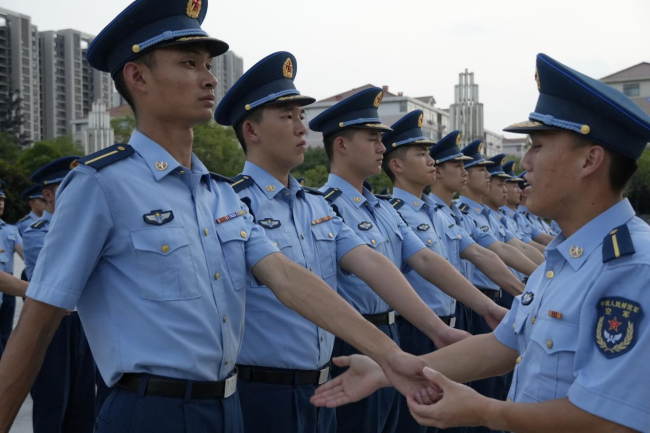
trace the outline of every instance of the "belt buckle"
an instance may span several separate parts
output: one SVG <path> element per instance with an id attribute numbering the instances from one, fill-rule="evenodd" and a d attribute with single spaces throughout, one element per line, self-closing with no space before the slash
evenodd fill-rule
<path id="1" fill-rule="evenodd" d="M 390 311 L 386 314 L 388 314 L 388 325 L 395 323 L 395 313 L 394 311 Z"/>
<path id="2" fill-rule="evenodd" d="M 330 368 L 329 366 L 326 367 L 319 371 L 318 385 L 320 385 L 324 383 L 328 380 Z"/>
<path id="3" fill-rule="evenodd" d="M 227 398 L 234 394 L 237 388 L 237 380 L 238 372 L 235 372 L 233 375 L 225 380 L 224 397 L 225 398 Z"/>
<path id="4" fill-rule="evenodd" d="M 449 325 L 451 328 L 455 328 L 456 320 L 456 316 L 450 318 L 450 323 Z"/>

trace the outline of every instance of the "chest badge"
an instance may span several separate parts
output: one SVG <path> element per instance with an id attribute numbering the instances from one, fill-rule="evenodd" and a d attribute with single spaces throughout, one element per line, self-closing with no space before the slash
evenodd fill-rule
<path id="1" fill-rule="evenodd" d="M 523 304 L 521 305 L 527 305 L 531 304 L 534 299 L 534 293 L 532 292 L 525 292 L 522 297 L 521 303 Z"/>
<path id="2" fill-rule="evenodd" d="M 148 224 L 155 225 L 162 225 L 168 223 L 174 219 L 174 215 L 172 211 L 152 210 L 151 213 L 143 215 L 144 222 Z"/>
<path id="3" fill-rule="evenodd" d="M 428 231 L 430 228 L 431 227 L 427 224 L 421 224 L 417 226 L 417 229 L 420 231 Z"/>
<path id="4" fill-rule="evenodd" d="M 358 224 L 358 228 L 363 231 L 367 231 L 373 228 L 373 224 L 371 222 L 365 221 Z"/>
<path id="5" fill-rule="evenodd" d="M 481 229 L 483 232 L 487 232 L 489 231 L 489 227 L 487 226 L 482 226 Z"/>
<path id="6" fill-rule="evenodd" d="M 622 298 L 601 298 L 597 305 L 598 315 L 598 320 L 596 326 L 595 342 L 600 352 L 607 358 L 613 358 L 622 355 L 632 349 L 638 338 L 638 326 L 644 314 L 642 307 L 638 303 Z"/>
<path id="7" fill-rule="evenodd" d="M 275 229 L 281 226 L 281 222 L 279 220 L 275 220 L 271 218 L 264 218 L 266 219 L 259 220 L 258 223 L 261 226 L 267 229 Z"/>

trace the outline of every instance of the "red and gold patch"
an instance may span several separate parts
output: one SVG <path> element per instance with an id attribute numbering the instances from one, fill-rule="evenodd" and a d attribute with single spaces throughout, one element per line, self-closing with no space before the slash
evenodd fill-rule
<path id="1" fill-rule="evenodd" d="M 189 17 L 194 19 L 198 18 L 201 10 L 201 6 L 202 0 L 188 0 L 187 6 L 186 9 L 186 13 Z"/>
<path id="2" fill-rule="evenodd" d="M 535 71 L 535 78 L 537 85 L 538 91 L 542 92 L 541 91 L 541 83 L 537 69 Z"/>
<path id="3" fill-rule="evenodd" d="M 379 92 L 374 101 L 373 105 L 375 108 L 379 107 L 380 104 L 383 98 L 383 92 Z"/>
<path id="4" fill-rule="evenodd" d="M 461 134 L 458 134 L 456 140 L 456 144 L 457 146 L 460 145 L 461 141 Z"/>
<path id="5" fill-rule="evenodd" d="M 292 79 L 293 77 L 293 69 L 294 71 L 293 64 L 291 58 L 287 58 L 283 65 L 283 75 L 285 78 Z"/>
<path id="6" fill-rule="evenodd" d="M 418 127 L 420 127 L 421 128 L 423 124 L 423 114 L 420 114 L 418 121 Z"/>

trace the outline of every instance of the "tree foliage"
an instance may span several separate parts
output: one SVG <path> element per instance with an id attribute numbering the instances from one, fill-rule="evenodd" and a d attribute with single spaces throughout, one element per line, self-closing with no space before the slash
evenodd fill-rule
<path id="1" fill-rule="evenodd" d="M 12 137 L 15 146 L 21 150 L 33 142 L 27 138 L 27 134 L 21 131 L 24 121 L 24 115 L 22 109 L 22 99 L 18 91 L 12 89 L 7 96 L 0 98 L 0 131 Z"/>

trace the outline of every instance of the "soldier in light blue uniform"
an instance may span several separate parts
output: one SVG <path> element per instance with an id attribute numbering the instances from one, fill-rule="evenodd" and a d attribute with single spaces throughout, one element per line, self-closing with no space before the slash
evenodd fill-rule
<path id="1" fill-rule="evenodd" d="M 38 433 L 66 431 L 92 432 L 95 425 L 95 366 L 84 330 L 77 312 L 73 311 L 63 317 L 51 340 L 41 368 L 30 391 L 33 402 L 33 432 Z M 76 164 L 78 156 L 68 156 L 53 161 L 40 168 L 32 174 L 30 179 L 41 188 L 46 207 L 41 218 L 29 227 L 24 233 L 25 268 L 28 279 L 32 278 L 36 264 L 44 244 L 44 240 L 49 231 L 52 217 L 56 209 L 55 195 L 60 183 Z"/>
<path id="2" fill-rule="evenodd" d="M 424 372 L 433 386 L 439 387 L 445 395 L 434 405 L 421 405 L 413 401 L 408 405 L 418 421 L 433 426 L 479 424 L 506 431 L 597 432 L 650 431 L 650 376 L 646 373 L 650 350 L 650 323 L 645 316 L 650 305 L 650 227 L 638 218 L 623 192 L 650 137 L 650 117 L 626 96 L 607 85 L 573 70 L 543 54 L 537 56 L 537 86 L 540 92 L 536 108 L 527 121 L 509 126 L 506 131 L 531 134 L 532 146 L 521 162 L 530 185 L 527 190 L 530 211 L 557 222 L 562 231 L 546 249 L 546 262 L 529 279 L 525 293 L 516 299 L 511 311 L 493 335 L 473 337 L 465 343 L 424 356 L 434 369 Z M 330 396 L 340 403 L 352 396 L 357 399 L 383 384 L 381 379 L 361 390 L 359 385 L 377 372 L 377 367 L 358 358 L 346 378 L 354 377 L 355 381 L 334 380 L 321 392 L 320 404 L 327 403 Z M 476 376 L 478 371 L 489 374 L 513 368 L 515 372 L 508 402 L 490 401 L 458 383 Z"/>
<path id="3" fill-rule="evenodd" d="M 313 98 L 299 94 L 293 82 L 297 73 L 296 57 L 287 52 L 277 52 L 266 57 L 252 67 L 228 92 L 217 109 L 215 117 L 219 124 L 233 127 L 247 157 L 243 173 L 233 179 L 233 188 L 248 206 L 257 223 L 286 257 L 324 280 L 332 290 L 337 290 L 337 272 L 339 268 L 354 273 L 380 292 L 392 292 L 397 288 L 391 284 L 391 269 L 385 267 L 385 259 L 373 251 L 338 217 L 319 191 L 301 186 L 289 173 L 304 160 L 306 127 L 303 123 L 303 106 L 313 102 Z M 291 310 L 276 298 L 261 281 L 249 274 L 247 281 L 246 330 L 238 362 L 239 376 L 238 386 L 244 418 L 244 428 L 247 433 L 274 431 L 304 433 L 337 431 L 334 409 L 317 409 L 309 401 L 317 385 L 327 380 L 334 336 Z M 416 293 L 403 297 L 403 307 L 415 316 L 422 315 L 418 309 Z M 334 312 L 332 319 L 337 320 L 338 313 Z"/>
<path id="4" fill-rule="evenodd" d="M 21 258 L 23 258 L 23 243 L 22 238 L 16 226 L 7 224 L 0 218 L 0 272 L 8 273 L 13 275 L 14 267 L 14 253 L 18 253 Z M 3 293 L 0 297 L 0 314 L 2 337 L 0 340 L 0 355 L 8 339 L 13 323 L 13 318 L 15 306 L 15 297 L 9 294 Z M 5 208 L 7 184 L 0 179 L 0 217 L 2 216 Z"/>
<path id="5" fill-rule="evenodd" d="M 384 149 L 380 133 L 391 129 L 381 124 L 377 109 L 384 93 L 378 88 L 368 88 L 326 110 L 310 122 L 310 129 L 323 132 L 325 149 L 331 162 L 331 172 L 327 184 L 320 189 L 336 211 L 343 219 L 372 249 L 381 253 L 406 274 L 412 269 L 430 282 L 450 293 L 456 290 L 474 290 L 469 283 L 442 258 L 429 248 L 434 242 L 432 228 L 427 230 L 431 237 L 424 242 L 407 226 L 388 200 L 376 197 L 363 186 L 363 180 L 380 172 Z M 339 271 L 339 291 L 345 299 L 369 320 L 376 324 L 387 334 L 398 340 L 398 331 L 394 323 L 392 307 L 435 342 L 438 348 L 468 334 L 448 327 L 453 332 L 450 341 L 440 337 L 413 320 L 409 312 L 395 302 L 386 302 L 374 292 L 365 282 L 353 275 Z M 391 391 L 383 390 L 362 402 L 337 412 L 338 432 L 359 432 L 394 431 L 399 402 Z M 337 339 L 334 348 L 334 356 L 347 355 L 357 353 L 348 345 Z M 499 311 L 481 311 L 498 323 Z M 422 304 L 432 317 L 433 311 Z M 446 321 L 450 324 L 451 316 L 447 314 Z"/>
<path id="6" fill-rule="evenodd" d="M 461 263 L 464 257 L 470 260 L 491 278 L 501 285 L 517 292 L 522 292 L 524 286 L 508 269 L 495 254 L 477 246 L 469 234 L 442 210 L 443 205 L 439 205 L 430 197 L 423 194 L 424 189 L 435 181 L 436 171 L 433 163 L 457 160 L 462 167 L 462 161 L 472 158 L 463 155 L 455 144 L 456 136 L 447 139 L 456 149 L 456 154 L 441 156 L 435 160 L 431 157 L 429 146 L 432 142 L 422 139 L 423 133 L 422 129 L 423 113 L 420 109 L 408 114 L 391 126 L 392 131 L 383 133 L 382 140 L 388 146 L 383 161 L 383 168 L 393 183 L 393 197 L 391 203 L 411 229 L 429 248 L 448 260 L 459 272 L 467 268 Z M 458 289 L 447 294 L 412 270 L 405 274 L 409 281 L 428 306 L 441 318 L 452 323 L 456 320 L 457 300 L 479 313 L 491 309 L 505 311 L 473 287 L 466 291 Z M 428 353 L 436 349 L 430 339 L 400 316 L 397 321 L 400 334 L 400 343 L 403 350 L 418 355 Z M 401 398 L 400 418 L 397 432 L 425 432 L 427 428 L 418 425 L 408 411 L 405 398 Z M 480 232 L 479 238 L 483 239 L 488 236 Z M 498 325 L 496 321 L 491 323 L 492 328 Z M 401 143 L 393 147 L 391 143 Z"/>
<path id="7" fill-rule="evenodd" d="M 18 221 L 16 225 L 21 234 L 31 225 L 39 219 L 41 218 L 46 205 L 45 201 L 43 199 L 41 188 L 39 185 L 34 185 L 21 193 L 21 198 L 26 200 L 31 209 L 29 213 Z"/>

